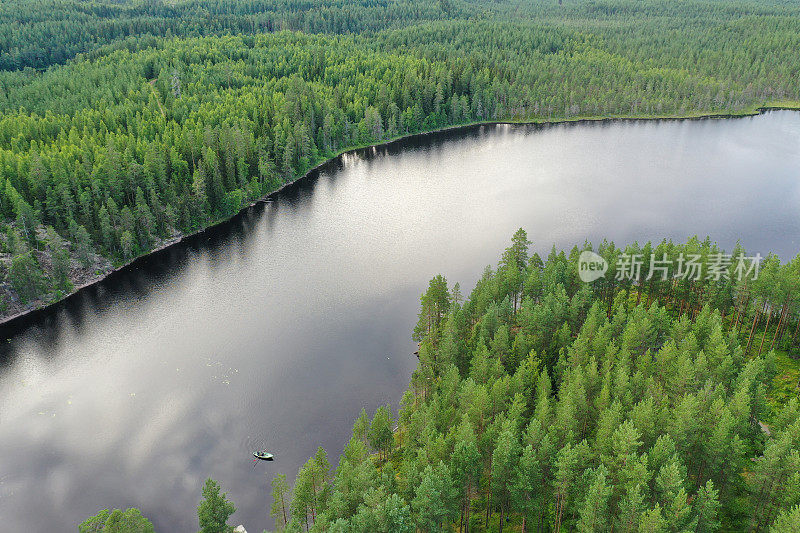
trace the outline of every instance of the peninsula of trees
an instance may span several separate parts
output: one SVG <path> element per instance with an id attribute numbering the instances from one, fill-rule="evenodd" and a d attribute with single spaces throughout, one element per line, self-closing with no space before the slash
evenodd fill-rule
<path id="1" fill-rule="evenodd" d="M 8 316 L 55 300 L 138 256 L 230 216 L 341 151 L 448 126 L 486 121 L 549 121 L 596 117 L 644 117 L 750 113 L 763 106 L 798 107 L 800 62 L 800 6 L 780 2 L 615 0 L 525 3 L 508 1 L 437 0 L 321 1 L 311 6 L 295 0 L 79 1 L 7 1 L 0 6 L 0 136 L 0 300 L 0 315 Z"/>
<path id="2" fill-rule="evenodd" d="M 578 279 L 579 247 L 567 254 L 553 250 L 545 260 L 529 254 L 526 234 L 520 229 L 495 270 L 488 267 L 467 299 L 438 275 L 423 295 L 415 336 L 420 340 L 419 365 L 402 400 L 396 427 L 388 406 L 379 409 L 371 421 L 363 411 L 333 473 L 322 448 L 299 472 L 292 490 L 282 475 L 274 479 L 272 512 L 278 531 L 354 533 L 552 531 L 665 533 L 731 531 L 797 532 L 800 521 L 800 408 L 797 365 L 788 356 L 800 357 L 800 256 L 783 266 L 773 255 L 765 259 L 757 279 L 736 280 L 733 267 L 721 269 L 719 279 L 681 280 L 656 276 L 638 283 L 616 277 L 621 254 L 671 259 L 693 256 L 707 269 L 722 252 L 707 240 L 619 248 L 604 242 L 597 251 L 612 267 L 605 277 L 588 284 Z"/>

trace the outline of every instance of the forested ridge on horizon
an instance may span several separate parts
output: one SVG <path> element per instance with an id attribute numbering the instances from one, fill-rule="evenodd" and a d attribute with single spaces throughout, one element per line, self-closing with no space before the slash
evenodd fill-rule
<path id="1" fill-rule="evenodd" d="M 228 34 L 251 34 L 284 30 L 296 30 L 308 33 L 359 33 L 422 21 L 464 16 L 474 11 L 480 3 L 467 0 L 329 0 L 311 2 L 307 0 L 7 0 L 0 4 L 0 70 L 16 70 L 26 68 L 43 69 L 55 64 L 60 64 L 81 53 L 95 54 L 118 46 L 138 48 L 151 46 L 159 37 L 200 36 Z"/>

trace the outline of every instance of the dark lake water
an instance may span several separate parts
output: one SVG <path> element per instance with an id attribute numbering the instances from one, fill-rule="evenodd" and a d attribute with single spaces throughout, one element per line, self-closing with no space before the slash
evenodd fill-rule
<path id="1" fill-rule="evenodd" d="M 433 275 L 441 273 L 468 293 L 484 266 L 495 261 L 517 227 L 525 227 L 538 252 L 608 237 L 618 243 L 709 235 L 728 249 L 740 238 L 750 253 L 774 251 L 787 260 L 800 250 L 800 113 L 774 112 L 758 117 L 732 120 L 603 123 L 546 127 L 498 126 L 436 136 L 353 154 L 218 229 L 139 264 L 13 332 L 0 348 L 0 516 L 5 531 L 47 532 L 76 530 L 75 525 L 102 508 L 136 506 L 152 519 L 158 531 L 196 532 L 196 507 L 205 477 L 217 478 L 239 508 L 232 520 L 254 533 L 270 527 L 268 481 L 279 471 L 293 477 L 298 466 L 322 444 L 335 461 L 360 410 L 399 400 L 415 365 L 411 335 L 420 295 Z M 252 466 L 251 451 L 263 442 L 276 454 L 276 462 Z"/>

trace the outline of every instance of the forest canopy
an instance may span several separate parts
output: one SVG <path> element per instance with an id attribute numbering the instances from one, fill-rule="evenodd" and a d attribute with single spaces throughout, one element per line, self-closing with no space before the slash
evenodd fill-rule
<path id="1" fill-rule="evenodd" d="M 434 277 L 422 297 L 415 337 L 420 341 L 418 366 L 402 400 L 397 422 L 388 406 L 379 408 L 371 420 L 363 410 L 333 473 L 322 449 L 299 470 L 292 490 L 281 475 L 274 480 L 272 513 L 278 530 L 347 532 L 482 531 L 600 531 L 631 532 L 796 531 L 800 509 L 800 404 L 795 391 L 787 401 L 777 376 L 783 360 L 800 355 L 798 292 L 800 285 L 800 256 L 784 265 L 772 255 L 764 260 L 760 274 L 738 280 L 733 265 L 710 278 L 682 280 L 671 276 L 631 282 L 614 270 L 590 284 L 579 280 L 578 260 L 588 245 L 566 252 L 553 250 L 545 260 L 529 252 L 527 235 L 520 229 L 494 269 L 488 266 L 468 298 L 442 276 Z M 665 258 L 698 256 L 704 273 L 721 251 L 708 240 L 691 239 L 686 243 L 633 244 L 622 249 L 605 241 L 595 251 L 613 266 L 625 255 Z"/>
<path id="2" fill-rule="evenodd" d="M 3 2 L 0 12 L 0 142 L 0 264 L 7 281 L 0 292 L 0 310 L 9 315 L 57 299 L 112 268 L 229 216 L 341 151 L 448 126 L 487 121 L 550 121 L 597 117 L 644 117 L 750 113 L 762 106 L 797 107 L 800 69 L 800 18 L 793 4 L 762 2 L 714 2 L 597 1 L 536 3 L 447 1 L 318 2 L 312 7 L 297 1 L 66 2 Z"/>

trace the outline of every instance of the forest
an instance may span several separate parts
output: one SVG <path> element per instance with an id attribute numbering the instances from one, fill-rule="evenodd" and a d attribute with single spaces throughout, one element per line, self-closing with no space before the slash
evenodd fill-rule
<path id="1" fill-rule="evenodd" d="M 6 0 L 0 3 L 0 320 L 53 303 L 146 254 L 223 221 L 345 151 L 451 127 L 497 122 L 552 122 L 603 119 L 719 118 L 749 115 L 773 108 L 800 109 L 800 3 L 778 0 L 492 0 Z M 747 256 L 741 245 L 727 253 L 708 238 L 640 244 L 588 243 L 540 257 L 520 229 L 495 267 L 487 267 L 469 295 L 439 274 L 420 298 L 419 320 L 412 334 L 420 361 L 397 411 L 390 404 L 359 416 L 335 467 L 322 447 L 296 474 L 275 476 L 266 508 L 278 531 L 359 533 L 604 531 L 645 533 L 739 531 L 797 532 L 800 521 L 800 256 L 786 263 L 769 254 L 742 278 L 736 259 Z M 235 507 L 216 481 L 207 480 L 197 512 L 202 533 L 228 533 Z M 79 532 L 153 532 L 153 525 L 136 509 L 108 509 L 78 525 Z M 589 283 L 580 280 L 580 254 L 592 249 L 610 265 L 606 275 Z M 641 257 L 641 272 L 658 272 L 666 262 L 679 268 L 637 279 L 625 275 L 630 257 Z M 688 264 L 704 275 L 684 276 Z"/>
<path id="2" fill-rule="evenodd" d="M 298 1 L 65 1 L 4 1 L 0 7 L 0 265 L 5 282 L 0 287 L 0 314 L 10 316 L 57 300 L 138 257 L 224 219 L 345 150 L 451 126 L 494 121 L 540 122 L 614 117 L 637 118 L 742 115 L 767 107 L 799 107 L 800 7 L 790 3 L 718 1 L 671 3 L 629 0 L 531 3 L 447 0 L 355 2 L 328 0 L 309 5 Z"/>
<path id="3" fill-rule="evenodd" d="M 569 253 L 553 249 L 545 259 L 531 252 L 526 232 L 520 228 L 495 268 L 487 267 L 469 296 L 438 274 L 420 298 L 420 309 L 413 337 L 419 344 L 419 362 L 395 418 L 391 406 L 379 407 L 371 418 L 363 409 L 334 470 L 322 447 L 300 470 L 291 486 L 283 473 L 272 479 L 271 513 L 276 531 L 349 533 L 606 531 L 651 533 L 737 531 L 796 532 L 800 519 L 800 403 L 797 392 L 800 375 L 795 360 L 800 354 L 800 255 L 785 264 L 771 254 L 743 273 L 736 258 L 746 256 L 741 246 L 727 254 L 708 239 L 617 247 L 606 241 L 594 250 L 611 266 L 605 276 L 588 284 L 579 279 L 579 256 L 592 245 L 575 246 Z M 214 480 L 207 480 L 198 513 L 202 533 L 232 531 L 226 522 L 236 509 Z M 122 523 L 123 512 L 118 510 L 88 519 L 81 532 L 118 530 L 92 526 Z M 121 531 L 152 531 L 152 526 L 134 510 L 127 511 L 132 527 Z M 642 278 L 627 277 L 626 257 L 642 257 Z"/>
<path id="4" fill-rule="evenodd" d="M 487 268 L 469 296 L 437 275 L 423 295 L 414 338 L 420 342 L 419 361 L 395 421 L 390 406 L 380 407 L 371 419 L 363 410 L 333 473 L 322 449 L 301 468 L 291 489 L 282 475 L 274 478 L 272 513 L 278 531 L 381 532 L 448 531 L 568 531 L 675 532 L 750 531 L 795 532 L 800 522 L 800 405 L 797 394 L 798 373 L 784 372 L 790 356 L 800 355 L 800 256 L 783 265 L 774 255 L 762 259 L 759 270 L 739 279 L 735 264 L 717 258 L 744 255 L 740 248 L 727 255 L 707 239 L 628 246 L 622 250 L 605 241 L 595 250 L 612 265 L 605 277 L 588 284 L 578 278 L 578 257 L 589 245 L 566 252 L 553 250 L 546 259 L 530 254 L 526 232 L 518 230 L 496 268 Z M 618 275 L 621 256 L 643 256 L 643 273 L 664 264 L 693 256 L 702 276 L 676 277 L 673 270 L 635 282 Z"/>

